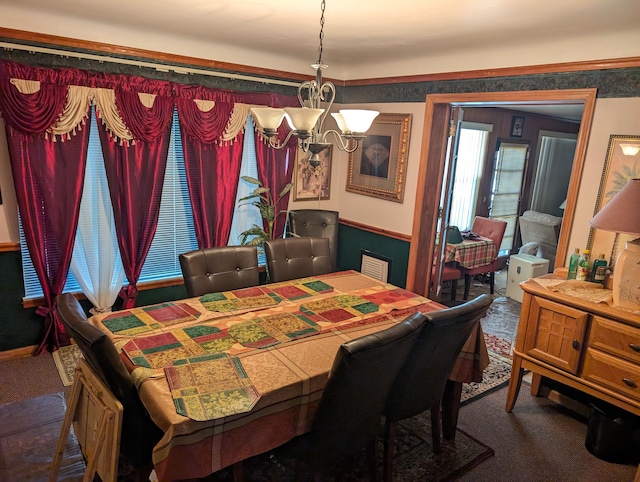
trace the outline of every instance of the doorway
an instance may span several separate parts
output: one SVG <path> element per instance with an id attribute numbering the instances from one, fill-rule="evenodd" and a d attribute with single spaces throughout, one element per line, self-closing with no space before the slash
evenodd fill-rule
<path id="1" fill-rule="evenodd" d="M 431 278 L 431 261 L 434 255 L 434 242 L 437 228 L 445 165 L 445 157 L 448 145 L 448 129 L 452 106 L 499 106 L 517 104 L 525 105 L 560 104 L 579 104 L 584 107 L 576 145 L 576 152 L 571 173 L 564 214 L 564 220 L 560 234 L 556 266 L 564 266 L 569 236 L 572 227 L 576 201 L 584 163 L 584 158 L 595 105 L 596 89 L 575 89 L 570 90 L 482 93 L 454 94 L 436 94 L 427 96 L 425 114 L 425 128 L 423 133 L 422 148 L 423 155 L 420 162 L 419 178 L 425 181 L 418 184 L 415 204 L 412 237 L 407 278 L 407 289 L 424 295 L 428 295 Z"/>

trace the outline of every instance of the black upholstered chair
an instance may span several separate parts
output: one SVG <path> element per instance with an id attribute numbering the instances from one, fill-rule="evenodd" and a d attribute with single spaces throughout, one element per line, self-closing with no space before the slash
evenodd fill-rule
<path id="1" fill-rule="evenodd" d="M 384 481 L 391 481 L 395 433 L 398 421 L 414 416 L 431 409 L 433 443 L 436 454 L 440 449 L 440 404 L 448 377 L 460 352 L 469 336 L 486 312 L 492 301 L 488 295 L 484 294 L 473 300 L 458 306 L 427 314 L 423 330 L 401 369 L 392 387 L 384 410 L 385 420 L 384 443 Z"/>
<path id="2" fill-rule="evenodd" d="M 333 270 L 336 270 L 338 233 L 339 213 L 336 211 L 313 209 L 301 209 L 289 211 L 289 230 L 294 236 L 315 237 L 324 237 L 329 239 L 329 246 Z"/>
<path id="3" fill-rule="evenodd" d="M 298 462 L 298 475 L 306 470 L 314 474 L 316 480 L 323 480 L 352 465 L 353 458 L 361 454 L 364 447 L 367 451 L 368 468 L 375 479 L 376 467 L 376 441 L 382 413 L 391 387 L 408 354 L 412 349 L 422 329 L 426 318 L 422 313 L 416 313 L 388 329 L 358 338 L 343 344 L 337 353 L 314 418 L 310 432 L 294 439 L 275 454 L 285 462 L 292 458 Z"/>
<path id="4" fill-rule="evenodd" d="M 270 280 L 276 282 L 328 273 L 333 271 L 329 251 L 329 242 L 328 238 L 306 237 L 291 237 L 280 239 L 265 241 L 265 250 Z"/>
<path id="5" fill-rule="evenodd" d="M 226 291 L 259 285 L 259 272 L 257 256 L 257 248 L 253 246 L 223 246 L 196 250 L 178 255 L 186 289 L 189 297 L 195 297 L 208 293 Z"/>
<path id="6" fill-rule="evenodd" d="M 69 336 L 75 341 L 91 370 L 109 389 L 113 395 L 122 405 L 123 409 L 120 446 L 121 452 L 135 468 L 151 468 L 151 457 L 153 448 L 162 436 L 162 431 L 151 419 L 140 399 L 136 388 L 131 379 L 128 371 L 111 340 L 104 332 L 90 324 L 83 309 L 74 296 L 69 293 L 58 295 L 56 302 L 57 313 Z"/>

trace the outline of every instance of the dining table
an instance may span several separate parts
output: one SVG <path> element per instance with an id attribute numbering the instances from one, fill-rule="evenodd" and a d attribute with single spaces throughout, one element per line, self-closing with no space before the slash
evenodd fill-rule
<path id="1" fill-rule="evenodd" d="M 337 351 L 344 342 L 391 327 L 415 312 L 429 313 L 446 308 L 439 303 L 394 285 L 349 270 L 247 288 L 96 315 L 89 322 L 104 331 L 113 341 L 136 384 L 142 402 L 164 434 L 153 450 L 152 459 L 158 480 L 167 481 L 203 477 L 256 455 L 272 450 L 309 430 Z M 490 363 L 481 327 L 479 323 L 462 350 L 450 375 L 450 383 L 459 388 L 463 382 L 481 381 L 483 369 Z M 447 414 L 451 403 L 443 403 L 443 426 L 455 429 L 457 413 Z"/>
<path id="2" fill-rule="evenodd" d="M 460 243 L 447 243 L 444 258 L 444 262 L 454 262 L 459 266 L 466 268 L 471 269 L 486 265 L 496 259 L 498 253 L 495 245 L 491 239 L 479 236 L 472 237 L 474 238 L 465 239 Z"/>

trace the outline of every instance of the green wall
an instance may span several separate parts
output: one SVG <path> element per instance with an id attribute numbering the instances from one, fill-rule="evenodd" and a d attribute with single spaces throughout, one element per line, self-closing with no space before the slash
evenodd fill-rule
<path id="1" fill-rule="evenodd" d="M 22 304 L 22 298 L 24 294 L 24 286 L 22 274 L 21 255 L 20 251 L 0 252 L 0 255 L 0 305 L 0 351 L 4 351 L 37 344 L 40 338 L 43 327 L 43 318 L 35 313 L 35 308 L 23 309 Z"/>
<path id="2" fill-rule="evenodd" d="M 43 329 L 43 318 L 36 314 L 36 308 L 23 308 L 22 301 L 24 291 L 20 251 L 0 252 L 0 307 L 0 352 L 39 344 Z M 360 270 L 361 250 L 365 249 L 392 259 L 389 282 L 403 288 L 406 284 L 409 249 L 409 243 L 341 224 L 339 228 L 337 266 L 339 270 Z M 187 294 L 183 285 L 140 291 L 137 305 L 141 306 L 186 298 Z M 87 311 L 92 306 L 86 299 L 80 302 Z M 122 300 L 118 297 L 114 309 L 121 308 Z"/>
<path id="3" fill-rule="evenodd" d="M 353 269 L 359 271 L 361 262 L 361 250 L 364 249 L 392 259 L 389 282 L 400 287 L 406 287 L 406 282 L 410 243 L 341 224 L 339 224 L 337 268 L 341 270 Z"/>

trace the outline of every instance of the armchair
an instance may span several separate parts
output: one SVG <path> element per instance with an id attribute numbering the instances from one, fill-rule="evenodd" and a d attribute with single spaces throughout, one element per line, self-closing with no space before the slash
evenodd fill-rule
<path id="1" fill-rule="evenodd" d="M 523 213 L 519 218 L 519 222 L 522 246 L 518 252 L 528 254 L 549 260 L 549 272 L 553 271 L 556 255 L 559 236 L 562 222 L 562 218 L 548 214 L 529 210 Z"/>

